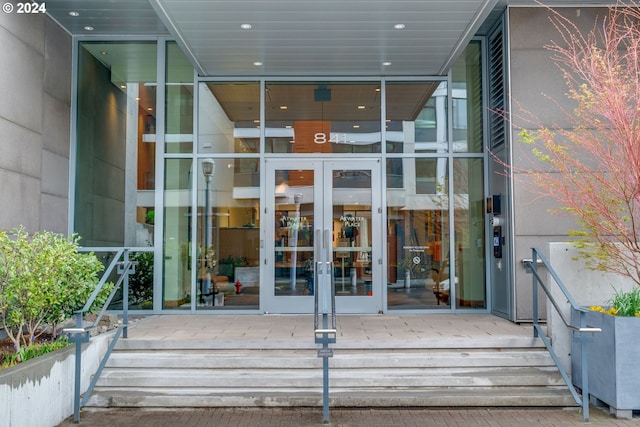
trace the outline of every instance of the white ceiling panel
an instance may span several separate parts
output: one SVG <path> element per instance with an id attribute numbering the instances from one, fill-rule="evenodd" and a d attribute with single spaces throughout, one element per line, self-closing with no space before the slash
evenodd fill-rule
<path id="1" fill-rule="evenodd" d="M 151 0 L 152 4 L 167 25 L 173 28 L 181 43 L 193 56 L 201 73 L 208 75 L 307 75 L 432 75 L 445 73 L 451 60 L 460 50 L 494 6 L 496 0 L 324 0 L 320 1 L 296 0 Z M 251 29 L 242 29 L 242 24 L 249 24 Z M 398 24 L 404 25 L 403 29 L 394 28 Z"/>
<path id="2" fill-rule="evenodd" d="M 107 36 L 169 35 L 176 39 L 200 74 L 211 76 L 381 76 L 445 74 L 457 56 L 497 4 L 498 0 L 182 0 L 47 0 L 48 14 L 74 35 Z M 249 24 L 251 29 L 242 29 L 242 24 Z M 68 15 L 72 11 L 78 12 L 78 16 Z M 94 27 L 92 31 L 85 30 L 86 26 Z M 394 28 L 401 23 L 405 28 Z"/>

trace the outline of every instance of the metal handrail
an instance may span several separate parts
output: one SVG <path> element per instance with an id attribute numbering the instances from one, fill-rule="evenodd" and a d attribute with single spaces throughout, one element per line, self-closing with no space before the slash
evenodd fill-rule
<path id="1" fill-rule="evenodd" d="M 588 422 L 589 418 L 588 360 L 587 355 L 587 339 L 583 334 L 601 332 L 601 328 L 586 326 L 586 314 L 588 310 L 578 305 L 549 262 L 539 249 L 532 247 L 532 259 L 522 259 L 522 263 L 527 268 L 527 272 L 533 275 L 533 285 L 532 289 L 533 295 L 533 338 L 540 338 L 545 345 L 577 404 L 582 407 L 583 421 Z M 538 304 L 538 285 L 545 293 L 566 327 L 578 335 L 581 349 L 582 388 L 581 386 L 582 397 L 578 394 L 554 350 L 550 340 L 539 325 Z M 579 325 L 574 325 L 563 313 L 559 305 L 546 284 L 537 271 L 538 265 L 543 265 L 547 270 L 573 310 L 579 313 Z"/>
<path id="2" fill-rule="evenodd" d="M 318 350 L 318 357 L 322 357 L 323 361 L 323 424 L 329 424 L 329 369 L 328 358 L 333 356 L 333 350 L 329 348 L 329 344 L 336 343 L 337 336 L 335 296 L 335 289 L 334 266 L 331 253 L 331 234 L 330 230 L 324 230 L 324 239 L 322 235 L 322 231 L 318 229 L 316 232 L 316 245 L 320 245 L 321 250 L 317 251 L 320 256 L 320 261 L 314 262 L 314 335 L 315 343 L 322 344 L 322 348 Z M 320 300 L 320 295 L 322 295 L 323 301 L 323 306 L 321 311 L 319 304 Z M 330 278 L 329 289 L 327 289 L 326 277 L 328 274 Z M 320 282 L 320 270 L 323 274 L 323 280 Z M 331 326 L 329 326 L 329 315 L 331 315 Z M 322 320 L 322 326 L 320 326 L 320 317 Z M 331 307 L 326 307 L 328 302 Z M 328 292 L 329 298 L 326 297 Z"/>
<path id="3" fill-rule="evenodd" d="M 78 250 L 82 252 L 115 252 L 114 256 L 88 300 L 82 308 L 74 312 L 75 327 L 62 329 L 69 337 L 70 341 L 75 343 L 74 423 L 79 423 L 80 415 L 80 408 L 86 404 L 120 336 L 127 339 L 128 327 L 128 309 L 129 275 L 135 271 L 136 262 L 129 259 L 129 252 L 134 251 L 148 251 L 150 248 L 129 248 L 99 247 L 89 248 L 85 247 Z M 123 322 L 116 330 L 113 338 L 96 372 L 93 376 L 89 386 L 81 400 L 81 390 L 82 344 L 89 341 L 90 331 L 98 326 L 107 309 L 121 285 L 123 290 Z M 103 305 L 96 319 L 88 326 L 83 326 L 83 316 L 90 310 L 96 299 L 101 292 L 115 268 L 120 276 Z M 123 261 L 119 260 L 123 257 Z"/>

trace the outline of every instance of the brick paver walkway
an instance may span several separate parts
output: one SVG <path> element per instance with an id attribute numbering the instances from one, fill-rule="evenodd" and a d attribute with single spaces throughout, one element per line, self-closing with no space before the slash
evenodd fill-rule
<path id="1" fill-rule="evenodd" d="M 508 427 L 522 427 L 533 426 L 537 427 L 602 426 L 631 426 L 640 427 L 640 417 L 629 420 L 617 419 L 597 408 L 591 408 L 590 423 L 584 423 L 578 409 L 540 408 L 530 408 L 504 409 L 500 408 L 482 409 L 331 409 L 329 426 L 336 427 L 475 427 L 483 426 Z M 321 408 L 299 408 L 287 409 L 273 408 L 238 409 L 214 408 L 216 409 L 168 411 L 134 410 L 110 410 L 81 412 L 80 424 L 74 424 L 71 417 L 58 427 L 84 426 L 97 427 L 284 427 L 323 426 Z"/>

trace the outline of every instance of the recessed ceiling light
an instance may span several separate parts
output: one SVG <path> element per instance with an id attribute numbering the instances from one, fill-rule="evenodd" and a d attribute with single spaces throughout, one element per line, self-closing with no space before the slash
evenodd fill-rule
<path id="1" fill-rule="evenodd" d="M 358 124 L 354 125 L 353 126 L 354 129 L 359 129 L 360 127 L 360 125 L 356 125 Z"/>
<path id="2" fill-rule="evenodd" d="M 257 61 L 253 62 L 253 65 L 256 66 L 262 66 L 263 64 L 264 63 L 260 61 Z"/>
<path id="3" fill-rule="evenodd" d="M 366 108 L 366 106 L 364 105 L 358 105 L 357 108 L 361 110 L 367 109 Z"/>
<path id="4" fill-rule="evenodd" d="M 93 31 L 94 29 L 94 27 L 90 26 L 84 26 L 84 30 L 89 31 Z"/>
<path id="5" fill-rule="evenodd" d="M 244 30 L 252 29 L 252 25 L 248 23 L 245 23 L 240 25 L 241 29 L 246 29 Z"/>
<path id="6" fill-rule="evenodd" d="M 106 55 L 109 53 L 106 51 L 101 51 L 101 55 Z"/>
<path id="7" fill-rule="evenodd" d="M 79 12 L 75 11 L 69 11 L 69 13 L 68 14 L 73 17 L 77 17 L 80 16 Z"/>
<path id="8" fill-rule="evenodd" d="M 287 110 L 288 108 L 288 106 L 284 105 L 283 105 L 279 107 L 281 110 Z"/>
<path id="9" fill-rule="evenodd" d="M 124 84 L 123 84 L 119 86 L 121 87 L 119 88 L 126 89 L 127 86 Z"/>
<path id="10" fill-rule="evenodd" d="M 392 65 L 392 62 L 388 61 L 386 61 L 381 64 L 384 66 L 388 66 Z"/>
<path id="11" fill-rule="evenodd" d="M 142 99 L 140 97 L 136 97 L 135 99 L 136 101 L 140 101 Z"/>
<path id="12" fill-rule="evenodd" d="M 394 29 L 404 29 L 406 27 L 405 24 L 399 23 L 394 25 Z"/>
<path id="13" fill-rule="evenodd" d="M 148 107 L 147 110 L 149 111 L 153 111 L 153 108 L 152 107 Z"/>

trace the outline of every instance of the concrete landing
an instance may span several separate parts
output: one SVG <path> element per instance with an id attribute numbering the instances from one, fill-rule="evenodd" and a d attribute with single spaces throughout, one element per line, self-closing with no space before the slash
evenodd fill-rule
<path id="1" fill-rule="evenodd" d="M 534 339 L 532 325 L 519 325 L 489 314 L 465 314 L 385 315 L 339 315 L 337 319 L 337 342 L 333 348 L 448 348 L 503 347 L 539 347 L 544 346 L 538 339 Z M 129 328 L 129 339 L 139 341 L 154 341 L 156 346 L 162 347 L 162 342 L 181 341 L 184 346 L 186 341 L 208 341 L 210 345 L 223 346 L 233 341 L 235 349 L 244 342 L 248 345 L 260 342 L 267 348 L 278 348 L 285 343 L 303 348 L 316 348 L 313 339 L 313 316 L 309 315 L 176 315 L 154 315 L 134 321 Z"/>

